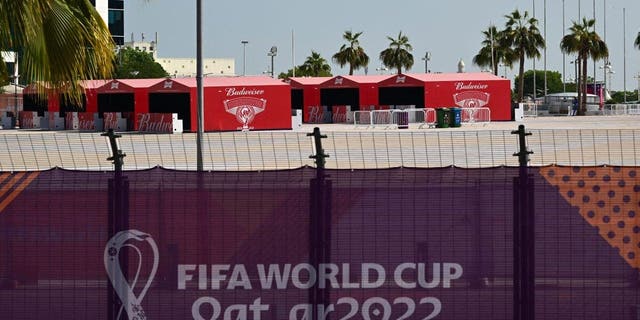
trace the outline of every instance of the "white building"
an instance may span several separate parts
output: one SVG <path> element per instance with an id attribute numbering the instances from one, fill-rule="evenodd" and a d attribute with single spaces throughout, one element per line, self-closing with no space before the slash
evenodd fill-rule
<path id="1" fill-rule="evenodd" d="M 196 67 L 196 58 L 191 58 L 163 57 L 158 57 L 158 43 L 157 39 L 149 42 L 142 35 L 142 41 L 135 41 L 133 34 L 130 41 L 124 43 L 124 46 L 145 52 L 151 53 L 155 60 L 173 77 L 195 77 L 197 72 Z M 235 60 L 230 58 L 203 58 L 203 76 L 235 76 Z"/>

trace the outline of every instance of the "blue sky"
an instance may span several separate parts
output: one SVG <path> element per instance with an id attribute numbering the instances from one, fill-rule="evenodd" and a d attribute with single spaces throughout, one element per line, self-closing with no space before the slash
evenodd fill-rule
<path id="1" fill-rule="evenodd" d="M 432 53 L 428 68 L 434 72 L 455 72 L 458 61 L 462 58 L 468 72 L 482 70 L 472 64 L 472 58 L 479 49 L 483 31 L 492 23 L 502 29 L 505 21 L 504 16 L 515 9 L 532 11 L 535 1 L 535 15 L 540 21 L 540 30 L 544 32 L 545 0 L 508 1 L 504 0 L 453 0 L 443 1 L 413 0 L 398 1 L 326 0 L 322 1 L 290 0 L 249 1 L 245 0 L 223 1 L 203 0 L 204 22 L 204 57 L 235 58 L 237 75 L 242 73 L 243 40 L 250 41 L 246 46 L 246 74 L 260 74 L 270 67 L 270 59 L 266 54 L 273 45 L 278 46 L 278 54 L 274 61 L 276 74 L 291 68 L 293 60 L 298 66 L 314 49 L 330 62 L 333 74 L 346 74 L 348 70 L 332 63 L 329 58 L 341 47 L 344 30 L 362 31 L 361 45 L 371 58 L 369 73 L 377 73 L 376 68 L 380 68 L 379 53 L 388 46 L 387 36 L 395 37 L 401 31 L 408 36 L 414 49 L 415 65 L 409 72 L 424 72 L 425 64 L 421 59 L 428 50 Z M 159 57 L 195 57 L 195 0 L 127 0 L 125 4 L 125 33 L 128 41 L 132 34 L 139 41 L 143 32 L 147 40 L 159 33 Z M 626 88 L 631 91 L 639 85 L 635 78 L 640 70 L 640 50 L 633 48 L 633 40 L 640 30 L 640 0 L 595 0 L 596 30 L 602 37 L 606 36 L 614 72 L 612 90 L 622 90 L 624 86 L 623 75 L 626 69 Z M 565 29 L 580 16 L 592 18 L 594 14 L 594 0 L 546 0 L 547 69 L 563 72 L 563 56 L 558 46 L 563 33 L 563 16 L 565 21 Z M 568 63 L 575 58 L 567 56 L 565 62 L 566 78 L 574 78 L 573 65 Z M 544 69 L 544 58 L 536 61 L 536 69 Z M 517 70 L 506 69 L 507 78 L 512 79 Z M 623 29 L 623 8 L 626 8 L 626 32 Z M 599 67 L 595 78 L 602 80 L 604 73 Z M 626 34 L 626 68 L 623 39 Z M 589 74 L 593 75 L 593 66 L 589 65 Z M 292 30 L 295 45 L 292 51 Z M 530 60 L 526 68 L 533 68 Z M 506 71 L 501 68 L 500 76 Z"/>

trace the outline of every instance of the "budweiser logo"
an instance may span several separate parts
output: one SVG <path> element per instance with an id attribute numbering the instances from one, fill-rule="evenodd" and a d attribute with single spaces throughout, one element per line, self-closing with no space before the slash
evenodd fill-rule
<path id="1" fill-rule="evenodd" d="M 459 82 L 455 83 L 456 90 L 460 91 L 461 90 L 485 90 L 489 87 L 488 86 L 487 84 L 476 83 L 470 82 L 464 83 L 466 82 Z"/>
<path id="2" fill-rule="evenodd" d="M 406 79 L 406 76 L 398 76 L 396 79 L 396 83 L 405 83 Z"/>
<path id="3" fill-rule="evenodd" d="M 160 114 L 144 113 L 138 115 L 138 130 L 142 132 L 149 132 L 172 133 L 173 131 L 173 127 L 172 118 L 170 114 Z"/>
<path id="4" fill-rule="evenodd" d="M 115 81 L 111 83 L 110 89 L 113 90 L 118 90 L 119 88 L 119 82 L 115 82 Z"/>
<path id="5" fill-rule="evenodd" d="M 114 130 L 118 129 L 117 126 L 117 118 L 116 113 L 108 112 L 110 113 L 104 113 L 104 130 L 114 129 Z"/>
<path id="6" fill-rule="evenodd" d="M 262 99 L 251 97 L 241 97 L 223 101 L 223 103 L 227 112 L 235 116 L 238 122 L 243 125 L 240 129 L 244 131 L 251 129 L 249 125 L 254 119 L 257 114 L 263 111 L 266 107 L 267 99 Z"/>
<path id="7" fill-rule="evenodd" d="M 264 90 L 260 89 L 249 89 L 243 87 L 243 88 L 239 89 L 235 88 L 225 88 L 226 96 L 230 97 L 233 96 L 237 96 L 258 95 L 262 95 L 264 94 Z"/>
<path id="8" fill-rule="evenodd" d="M 474 91 L 468 91 L 466 92 L 458 93 L 453 96 L 455 104 L 461 107 L 468 108 L 473 108 L 482 107 L 488 104 L 490 98 L 490 94 L 484 92 Z"/>
<path id="9" fill-rule="evenodd" d="M 165 89 L 171 89 L 173 84 L 173 81 L 165 81 L 163 87 Z"/>
<path id="10" fill-rule="evenodd" d="M 343 78 L 339 77 L 335 79 L 334 84 L 335 85 L 342 85 L 343 83 Z"/>

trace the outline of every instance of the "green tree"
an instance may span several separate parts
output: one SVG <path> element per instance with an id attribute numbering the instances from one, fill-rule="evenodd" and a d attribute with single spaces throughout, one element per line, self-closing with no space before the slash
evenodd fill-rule
<path id="1" fill-rule="evenodd" d="M 547 94 L 563 92 L 564 91 L 561 73 L 556 71 L 547 71 Z M 527 70 L 524 74 L 524 95 L 533 95 L 533 80 L 534 70 Z M 544 83 L 541 81 L 536 81 L 536 96 L 544 96 Z M 535 73 L 537 79 L 544 79 L 544 70 L 536 70 Z M 514 81 L 515 87 L 519 87 L 520 79 L 517 75 Z"/>
<path id="2" fill-rule="evenodd" d="M 380 53 L 380 59 L 384 66 L 397 69 L 398 74 L 402 74 L 402 68 L 409 69 L 413 66 L 414 62 L 413 56 L 410 52 L 412 51 L 412 47 L 407 36 L 400 31 L 397 38 L 387 37 L 390 42 L 389 47 L 381 52 Z"/>
<path id="3" fill-rule="evenodd" d="M 481 41 L 482 46 L 478 53 L 474 57 L 472 62 L 482 68 L 492 68 L 494 75 L 498 75 L 499 64 L 503 64 L 512 68 L 514 60 L 516 59 L 516 55 L 514 51 L 506 40 L 504 30 L 498 31 L 495 26 L 491 25 L 486 30 L 482 31 L 484 38 L 482 42 Z"/>
<path id="4" fill-rule="evenodd" d="M 81 101 L 82 90 L 78 80 L 106 78 L 111 77 L 114 66 L 114 45 L 108 28 L 91 3 L 85 0 L 0 0 L 0 51 L 18 51 L 21 77 L 26 80 L 47 82 L 49 87 L 63 90 L 72 100 Z M 5 64 L 0 64 L 0 68 L 6 68 Z"/>
<path id="5" fill-rule="evenodd" d="M 577 53 L 578 59 L 581 63 L 579 79 L 578 101 L 579 101 L 578 115 L 584 115 L 586 112 L 587 74 L 587 62 L 590 57 L 595 61 L 608 57 L 608 49 L 606 44 L 599 36 L 594 28 L 595 20 L 583 18 L 582 24 L 574 21 L 569 30 L 570 32 L 561 39 L 560 47 L 563 53 Z"/>
<path id="6" fill-rule="evenodd" d="M 331 68 L 326 59 L 323 58 L 319 53 L 312 50 L 311 55 L 307 57 L 305 61 L 300 67 L 301 72 L 307 76 L 319 77 L 322 76 L 331 76 Z"/>
<path id="7" fill-rule="evenodd" d="M 367 67 L 369 62 L 369 57 L 361 46 L 358 39 L 362 34 L 362 32 L 355 33 L 355 34 L 350 31 L 345 31 L 342 38 L 348 42 L 348 44 L 343 44 L 338 52 L 333 55 L 333 61 L 337 63 L 342 67 L 349 63 L 349 75 L 353 75 L 354 70 L 357 70 L 363 67 Z"/>
<path id="8" fill-rule="evenodd" d="M 328 77 L 332 76 L 331 72 L 331 68 L 328 64 L 326 60 L 318 53 L 312 50 L 312 54 L 306 58 L 305 62 L 301 65 L 295 67 L 295 77 Z M 278 75 L 278 78 L 283 79 L 293 77 L 293 70 L 289 69 L 286 73 L 283 72 Z"/>
<path id="9" fill-rule="evenodd" d="M 519 78 L 523 78 L 524 72 L 525 58 L 536 58 L 540 57 L 540 49 L 545 47 L 545 41 L 538 28 L 538 20 L 530 16 L 526 10 L 522 15 L 518 10 L 514 10 L 510 15 L 504 16 L 507 20 L 504 32 L 504 43 L 513 49 L 519 62 L 519 70 L 518 74 Z M 523 101 L 524 93 L 524 82 L 519 82 L 517 101 Z"/>
<path id="10" fill-rule="evenodd" d="M 118 53 L 117 57 L 118 61 L 116 66 L 115 77 L 120 79 L 135 78 L 159 78 L 166 77 L 169 75 L 160 64 L 155 61 L 151 53 L 138 50 L 131 48 L 123 48 Z"/>

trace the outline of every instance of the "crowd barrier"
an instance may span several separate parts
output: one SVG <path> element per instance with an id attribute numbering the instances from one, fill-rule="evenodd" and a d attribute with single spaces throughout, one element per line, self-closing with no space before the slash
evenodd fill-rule
<path id="1" fill-rule="evenodd" d="M 463 123 L 491 123 L 491 109 L 484 107 L 478 108 L 461 108 L 461 119 Z"/>
<path id="2" fill-rule="evenodd" d="M 640 104 L 608 104 L 603 106 L 602 113 L 604 115 L 640 115 Z"/>
<path id="3" fill-rule="evenodd" d="M 353 124 L 357 127 L 369 127 L 373 128 L 377 127 L 390 128 L 406 128 L 410 124 L 417 124 L 419 129 L 426 126 L 430 127 L 434 127 L 436 122 L 436 113 L 434 108 L 411 108 L 402 110 L 394 109 L 370 110 L 361 110 L 353 112 Z"/>

